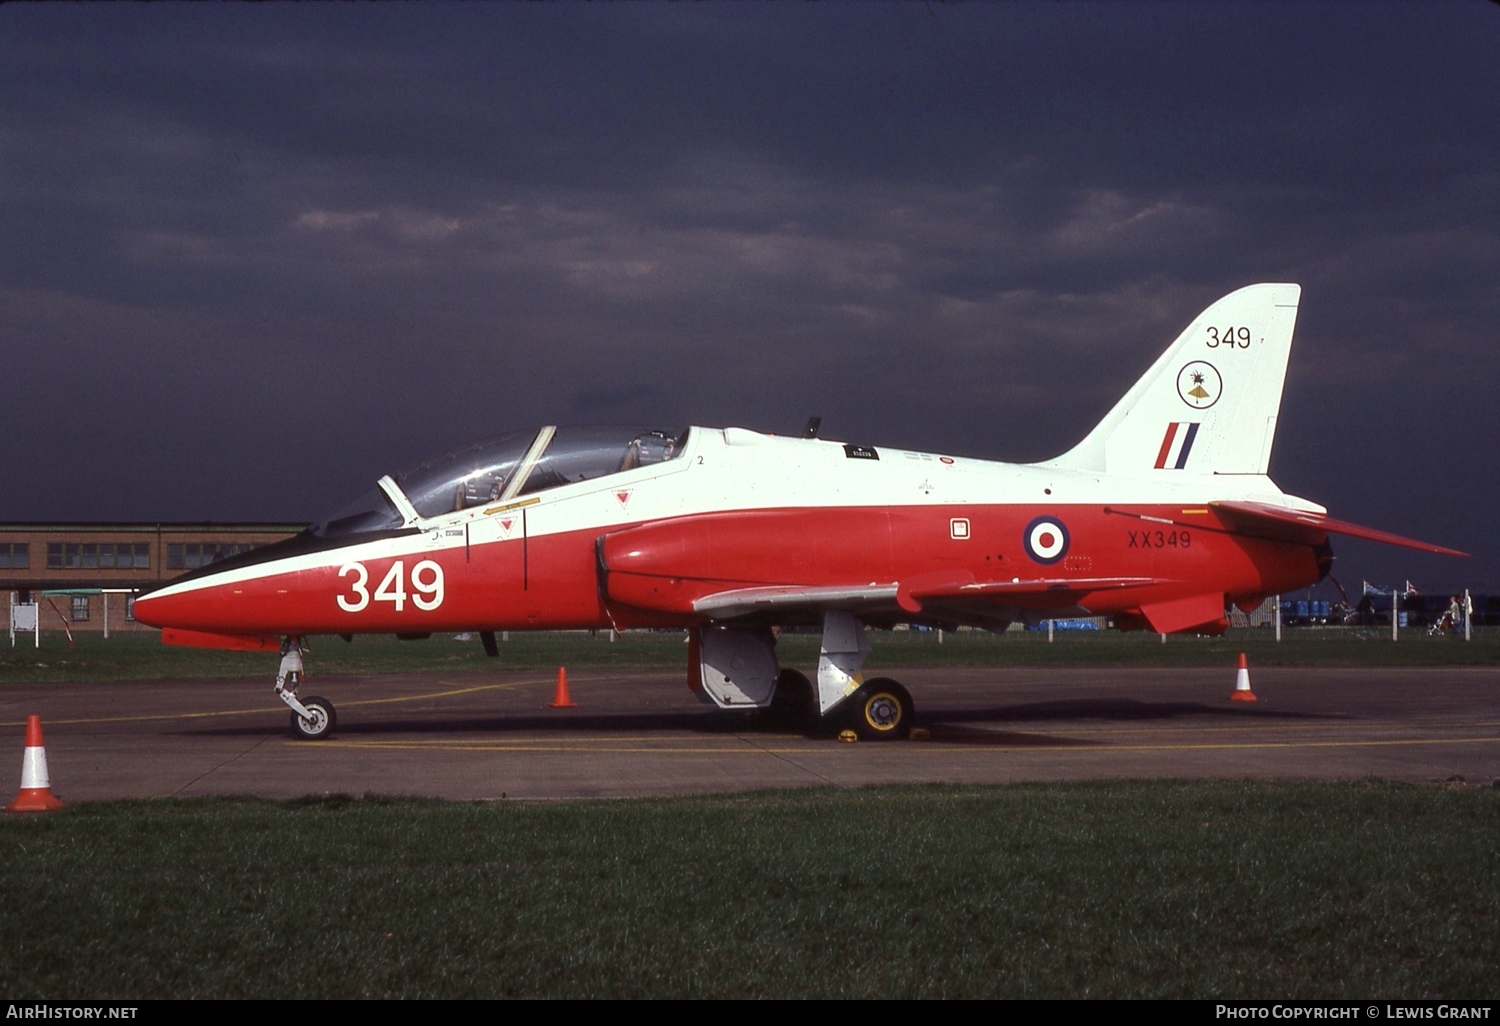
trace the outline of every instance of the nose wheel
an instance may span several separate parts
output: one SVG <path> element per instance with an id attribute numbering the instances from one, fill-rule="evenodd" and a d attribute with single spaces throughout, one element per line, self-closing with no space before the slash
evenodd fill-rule
<path id="1" fill-rule="evenodd" d="M 333 729 L 336 723 L 336 712 L 331 702 L 319 696 L 307 696 L 299 701 L 307 715 L 294 710 L 291 714 L 291 723 L 293 731 L 298 737 L 308 740 L 317 740 L 327 736 Z"/>
<path id="2" fill-rule="evenodd" d="M 275 685 L 275 693 L 291 711 L 291 724 L 294 735 L 308 741 L 326 738 L 336 726 L 336 714 L 333 704 L 320 696 L 309 695 L 299 700 L 296 693 L 302 681 L 304 669 L 300 638 L 290 637 L 283 641 L 281 662 Z"/>

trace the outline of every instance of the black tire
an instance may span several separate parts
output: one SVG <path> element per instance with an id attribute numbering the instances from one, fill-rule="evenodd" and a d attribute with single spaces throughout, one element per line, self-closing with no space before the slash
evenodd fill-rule
<path id="1" fill-rule="evenodd" d="M 772 728 L 804 731 L 810 727 L 817 710 L 816 691 L 807 676 L 793 669 L 781 669 L 770 704 L 766 710 L 766 721 Z"/>
<path id="2" fill-rule="evenodd" d="M 863 684 L 849 700 L 849 716 L 852 728 L 861 740 L 894 740 L 906 738 L 910 734 L 914 713 L 914 706 L 909 692 L 897 681 L 887 678 L 873 678 Z"/>
<path id="3" fill-rule="evenodd" d="M 336 726 L 336 712 L 331 702 L 319 696 L 309 696 L 299 699 L 301 703 L 313 716 L 312 720 L 305 719 L 294 710 L 291 714 L 292 728 L 297 737 L 307 740 L 318 740 L 328 737 Z"/>

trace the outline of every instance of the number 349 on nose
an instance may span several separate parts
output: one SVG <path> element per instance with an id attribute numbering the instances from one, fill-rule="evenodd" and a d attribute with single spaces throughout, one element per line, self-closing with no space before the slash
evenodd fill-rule
<path id="1" fill-rule="evenodd" d="M 340 594 L 337 598 L 338 606 L 346 612 L 355 613 L 366 609 L 372 601 L 393 603 L 395 611 L 403 611 L 408 597 L 422 611 L 432 611 L 442 604 L 444 597 L 444 580 L 442 566 L 431 560 L 424 560 L 413 565 L 410 577 L 412 592 L 408 596 L 404 561 L 398 559 L 391 566 L 372 595 L 368 589 L 369 571 L 363 563 L 357 562 L 346 563 L 340 568 L 338 576 L 342 579 L 353 575 L 349 594 Z"/>

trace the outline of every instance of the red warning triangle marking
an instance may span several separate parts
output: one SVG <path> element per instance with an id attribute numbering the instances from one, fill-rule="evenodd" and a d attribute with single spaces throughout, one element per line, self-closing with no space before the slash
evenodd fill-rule
<path id="1" fill-rule="evenodd" d="M 500 523 L 503 531 L 509 533 L 514 522 L 514 518 L 501 519 Z"/>
<path id="2" fill-rule="evenodd" d="M 625 489 L 614 492 L 615 496 L 619 502 L 623 507 L 627 506 L 633 490 L 629 489 Z"/>

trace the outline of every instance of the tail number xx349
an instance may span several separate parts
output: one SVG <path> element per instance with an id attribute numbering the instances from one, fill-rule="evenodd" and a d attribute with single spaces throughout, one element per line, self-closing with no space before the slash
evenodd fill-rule
<path id="1" fill-rule="evenodd" d="M 434 561 L 424 559 L 413 566 L 410 576 L 411 593 L 407 592 L 407 581 L 403 560 L 398 560 L 393 563 L 372 594 L 369 590 L 369 573 L 364 564 L 357 562 L 346 563 L 340 569 L 338 575 L 342 580 L 352 575 L 355 579 L 348 585 L 349 593 L 339 595 L 336 602 L 343 611 L 354 613 L 366 609 L 372 601 L 393 603 L 395 611 L 403 611 L 408 597 L 420 610 L 431 611 L 440 606 L 444 598 L 444 580 L 442 567 Z"/>

